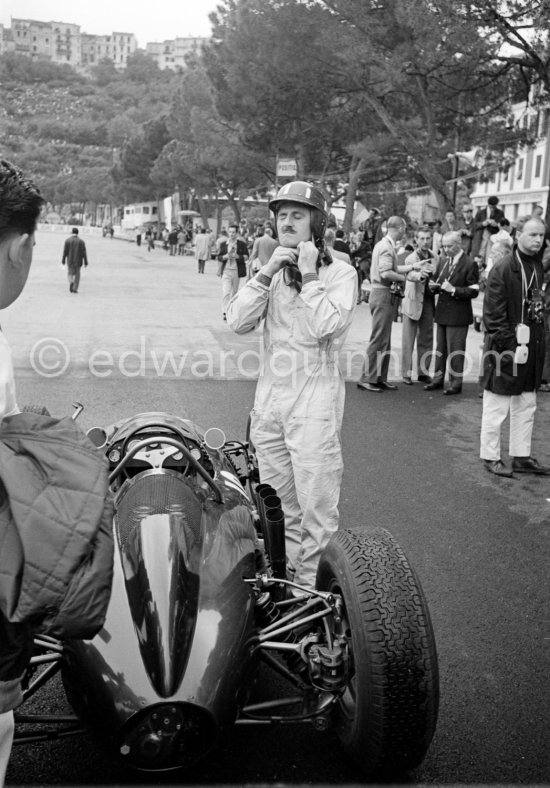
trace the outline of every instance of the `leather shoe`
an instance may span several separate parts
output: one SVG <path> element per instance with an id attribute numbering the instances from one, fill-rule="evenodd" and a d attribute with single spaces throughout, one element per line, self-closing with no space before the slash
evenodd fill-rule
<path id="1" fill-rule="evenodd" d="M 432 382 L 430 377 L 426 375 L 418 375 L 418 382 L 429 383 L 431 383 Z"/>
<path id="2" fill-rule="evenodd" d="M 396 390 L 399 388 L 394 384 L 389 383 L 386 381 L 379 381 L 377 385 L 380 389 L 385 390 Z"/>
<path id="3" fill-rule="evenodd" d="M 446 389 L 442 393 L 447 396 L 452 395 L 460 394 L 462 389 L 456 388 L 451 387 Z"/>
<path id="4" fill-rule="evenodd" d="M 424 390 L 427 391 L 431 391 L 443 388 L 443 383 L 441 382 L 433 381 L 428 384 L 424 386 Z"/>
<path id="5" fill-rule="evenodd" d="M 411 385 L 413 385 L 413 382 L 411 378 L 409 377 L 403 377 L 403 383 L 410 386 Z"/>
<path id="6" fill-rule="evenodd" d="M 364 383 L 358 382 L 357 384 L 357 388 L 361 390 L 375 392 L 381 393 L 381 388 L 377 385 L 372 384 L 368 383 Z"/>
<path id="7" fill-rule="evenodd" d="M 539 463 L 535 458 L 529 457 L 514 457 L 512 460 L 512 470 L 517 473 L 529 473 L 539 475 L 550 475 L 550 468 L 542 466 Z"/>
<path id="8" fill-rule="evenodd" d="M 513 477 L 513 472 L 500 460 L 484 460 L 484 465 L 487 471 L 495 475 L 509 478 Z"/>

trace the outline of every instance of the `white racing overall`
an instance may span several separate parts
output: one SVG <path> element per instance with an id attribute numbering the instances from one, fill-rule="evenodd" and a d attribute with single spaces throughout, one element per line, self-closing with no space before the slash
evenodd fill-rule
<path id="1" fill-rule="evenodd" d="M 230 327 L 239 334 L 252 331 L 265 316 L 263 356 L 252 415 L 251 438 L 257 452 L 261 481 L 274 487 L 281 499 L 285 518 L 287 562 L 295 571 L 295 582 L 313 589 L 320 554 L 338 527 L 338 506 L 343 467 L 340 435 L 345 395 L 344 381 L 338 365 L 338 353 L 349 329 L 357 299 L 357 277 L 354 268 L 342 260 L 334 259 L 332 264 L 319 268 L 319 280 L 305 282 L 301 292 L 285 283 L 283 269 L 275 275 L 269 287 L 254 277 L 234 297 L 228 307 L 227 320 Z"/>

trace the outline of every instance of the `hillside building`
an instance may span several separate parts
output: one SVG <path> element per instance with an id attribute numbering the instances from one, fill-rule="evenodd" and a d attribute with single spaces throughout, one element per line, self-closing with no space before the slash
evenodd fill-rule
<path id="1" fill-rule="evenodd" d="M 171 40 L 166 40 L 162 42 L 152 42 L 146 44 L 146 53 L 154 59 L 160 69 L 170 69 L 175 71 L 186 68 L 185 58 L 188 54 L 193 53 L 199 54 L 204 44 L 207 39 L 203 38 L 190 37 Z"/>
<path id="2" fill-rule="evenodd" d="M 14 51 L 14 47 L 12 35 L 11 28 L 6 28 L 4 25 L 0 24 L 0 55 L 6 54 L 6 53 Z"/>
<path id="3" fill-rule="evenodd" d="M 77 69 L 86 68 L 95 65 L 104 58 L 111 59 L 117 68 L 125 68 L 128 57 L 137 49 L 136 37 L 131 33 L 114 32 L 109 35 L 94 35 L 82 33 L 79 25 L 61 22 L 45 22 L 13 18 L 10 33 L 11 44 L 5 46 L 5 51 L 11 51 L 28 56 L 34 59 L 44 59 L 60 64 L 67 64 Z"/>
<path id="4" fill-rule="evenodd" d="M 33 20 L 12 18 L 11 31 L 13 46 L 12 51 L 36 59 L 45 59 L 61 64 L 67 64 L 74 67 L 79 67 L 81 60 L 81 44 L 80 27 L 76 24 L 57 22 L 44 22 Z"/>
<path id="5" fill-rule="evenodd" d="M 97 63 L 106 58 L 111 60 L 117 68 L 124 69 L 127 64 L 128 57 L 136 51 L 137 47 L 137 42 L 135 36 L 130 33 L 113 32 L 111 35 L 102 35 L 82 34 L 81 39 L 81 64 L 85 69 L 97 65 Z"/>

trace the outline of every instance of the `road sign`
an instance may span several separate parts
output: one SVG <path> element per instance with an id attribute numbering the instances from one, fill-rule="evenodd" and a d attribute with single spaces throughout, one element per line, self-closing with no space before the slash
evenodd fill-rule
<path id="1" fill-rule="evenodd" d="M 295 159 L 279 159 L 277 162 L 277 172 L 276 170 L 277 177 L 295 177 L 297 173 L 297 165 Z"/>

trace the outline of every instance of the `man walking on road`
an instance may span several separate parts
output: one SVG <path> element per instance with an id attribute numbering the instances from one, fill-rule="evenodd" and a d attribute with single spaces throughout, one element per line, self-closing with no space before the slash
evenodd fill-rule
<path id="1" fill-rule="evenodd" d="M 72 234 L 65 242 L 63 251 L 62 264 L 67 263 L 69 286 L 70 293 L 77 293 L 80 280 L 80 271 L 83 264 L 87 267 L 88 263 L 86 248 L 84 241 L 78 237 L 78 228 L 74 227 L 72 230 Z"/>
<path id="2" fill-rule="evenodd" d="M 206 229 L 202 226 L 195 237 L 195 258 L 198 264 L 198 274 L 204 274 L 205 270 L 205 261 L 209 258 L 210 254 L 211 243 L 210 236 L 206 234 Z"/>
<path id="3" fill-rule="evenodd" d="M 228 230 L 228 236 L 227 240 L 221 242 L 218 258 L 222 264 L 221 273 L 217 274 L 222 278 L 222 299 L 223 319 L 225 320 L 228 305 L 231 299 L 237 292 L 239 288 L 239 279 L 246 277 L 246 262 L 248 258 L 248 249 L 245 242 L 237 237 L 239 229 L 237 224 L 230 224 Z"/>

